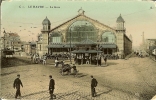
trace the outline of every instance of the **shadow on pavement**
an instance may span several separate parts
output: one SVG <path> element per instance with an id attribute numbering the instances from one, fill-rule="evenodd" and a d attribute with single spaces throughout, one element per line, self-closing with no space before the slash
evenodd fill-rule
<path id="1" fill-rule="evenodd" d="M 110 90 L 99 93 L 96 95 L 97 97 L 103 94 L 107 94 L 113 90 L 111 88 Z"/>
<path id="2" fill-rule="evenodd" d="M 57 99 L 61 99 L 65 97 L 66 96 L 72 95 L 77 93 L 79 91 L 75 91 L 73 92 L 67 93 L 55 94 Z"/>
<path id="3" fill-rule="evenodd" d="M 33 95 L 44 93 L 46 93 L 48 90 L 44 91 L 41 91 L 29 94 L 28 94 L 21 97 L 27 97 Z"/>
<path id="4" fill-rule="evenodd" d="M 116 65 L 120 63 L 111 62 L 106 63 L 108 64 L 108 65 L 104 67 L 108 67 L 112 65 Z"/>
<path id="5" fill-rule="evenodd" d="M 87 74 L 82 73 L 78 73 L 77 76 L 79 78 L 87 76 Z"/>

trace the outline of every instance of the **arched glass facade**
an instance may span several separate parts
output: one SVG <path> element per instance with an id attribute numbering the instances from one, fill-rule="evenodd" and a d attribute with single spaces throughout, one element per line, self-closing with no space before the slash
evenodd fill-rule
<path id="1" fill-rule="evenodd" d="M 70 32 L 71 34 L 71 42 L 80 42 L 88 38 L 89 39 L 96 42 L 97 40 L 97 31 L 91 23 L 87 21 L 77 21 L 73 23 L 69 28 L 67 32 L 66 38 L 68 43 L 69 41 L 70 43 Z"/>
<path id="2" fill-rule="evenodd" d="M 50 41 L 53 43 L 62 43 L 62 37 L 61 33 L 57 32 L 53 32 L 50 36 Z"/>
<path id="3" fill-rule="evenodd" d="M 102 35 L 102 42 L 115 43 L 116 42 L 116 38 L 114 34 L 115 33 L 109 32 L 104 32 Z"/>

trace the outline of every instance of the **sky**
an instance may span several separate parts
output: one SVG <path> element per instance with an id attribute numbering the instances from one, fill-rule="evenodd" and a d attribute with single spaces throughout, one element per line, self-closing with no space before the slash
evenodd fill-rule
<path id="1" fill-rule="evenodd" d="M 131 33 L 133 40 L 133 45 L 135 46 L 139 46 L 142 42 L 142 35 L 144 31 L 144 35 L 145 39 L 151 39 L 155 38 L 156 40 L 156 2 L 148 1 L 133 0 L 129 1 L 121 1 L 93 0 L 65 0 L 67 1 L 59 0 L 9 0 L 7 1 L 3 1 L 1 5 L 1 34 L 3 37 L 3 31 L 10 32 L 18 33 L 18 34 L 21 38 L 22 41 L 32 41 L 32 40 L 36 41 L 37 39 L 37 35 L 42 32 L 41 31 L 42 27 L 42 22 L 46 17 L 47 16 L 51 23 L 51 28 L 53 28 L 70 19 L 74 17 L 78 14 L 78 10 L 82 7 L 82 8 L 85 12 L 85 15 L 91 18 L 99 21 L 104 24 L 114 28 L 115 26 L 116 28 L 116 20 L 120 13 L 125 21 L 126 34 L 128 37 Z M 33 8 L 33 6 L 41 6 L 38 8 Z M 43 8 L 40 7 L 42 6 Z"/>

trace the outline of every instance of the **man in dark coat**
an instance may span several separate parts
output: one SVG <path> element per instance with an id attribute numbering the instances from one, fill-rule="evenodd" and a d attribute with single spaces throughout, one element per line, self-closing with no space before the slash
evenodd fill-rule
<path id="1" fill-rule="evenodd" d="M 51 99 L 53 99 L 53 95 L 56 99 L 56 97 L 53 93 L 55 88 L 55 82 L 53 78 L 52 80 L 52 75 L 49 75 L 50 80 L 49 87 L 49 91 Z"/>
<path id="2" fill-rule="evenodd" d="M 98 83 L 96 79 L 94 78 L 92 77 L 94 76 L 91 76 L 92 80 L 91 81 L 91 89 L 92 97 L 95 97 L 96 95 L 95 87 L 96 87 Z"/>
<path id="3" fill-rule="evenodd" d="M 20 84 L 23 88 L 23 85 L 20 79 L 20 75 L 18 74 L 16 79 L 14 81 L 13 87 L 15 88 L 16 86 L 17 91 L 16 89 L 16 93 L 15 98 L 17 98 L 19 96 L 21 96 L 20 88 Z"/>

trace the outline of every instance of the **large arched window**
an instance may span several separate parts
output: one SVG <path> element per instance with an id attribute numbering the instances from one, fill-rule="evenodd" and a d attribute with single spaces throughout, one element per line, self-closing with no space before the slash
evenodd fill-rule
<path id="1" fill-rule="evenodd" d="M 95 28 L 90 22 L 86 21 L 77 21 L 75 22 L 68 28 L 66 38 L 67 38 L 67 42 L 70 42 L 70 38 L 71 38 L 71 42 L 80 42 L 88 38 L 89 39 L 93 41 L 97 41 L 97 33 L 96 35 L 97 31 Z"/>
<path id="2" fill-rule="evenodd" d="M 102 42 L 115 43 L 116 42 L 116 38 L 114 34 L 114 33 L 107 31 L 109 32 L 104 32 L 102 35 Z"/>
<path id="3" fill-rule="evenodd" d="M 52 32 L 52 34 L 50 34 L 50 41 L 53 43 L 62 43 L 62 37 L 61 33 L 57 32 Z"/>

